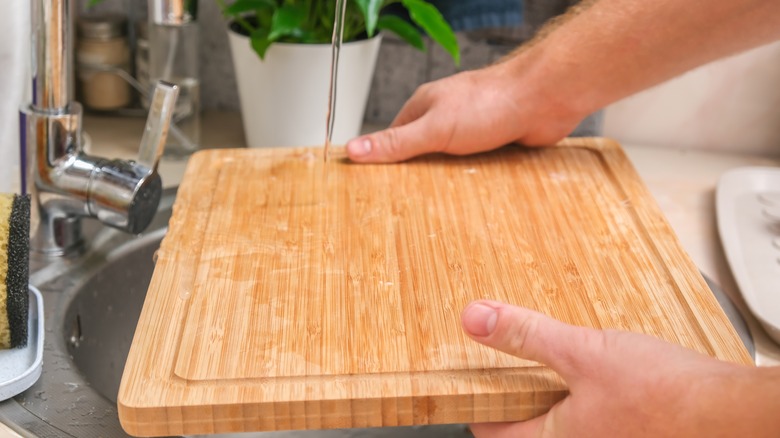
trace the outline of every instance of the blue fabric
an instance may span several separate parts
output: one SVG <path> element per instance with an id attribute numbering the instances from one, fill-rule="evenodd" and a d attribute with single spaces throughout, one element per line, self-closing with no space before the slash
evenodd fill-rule
<path id="1" fill-rule="evenodd" d="M 430 2 L 437 6 L 447 20 L 457 32 L 487 28 L 511 27 L 520 25 L 523 20 L 523 0 L 430 0 Z"/>

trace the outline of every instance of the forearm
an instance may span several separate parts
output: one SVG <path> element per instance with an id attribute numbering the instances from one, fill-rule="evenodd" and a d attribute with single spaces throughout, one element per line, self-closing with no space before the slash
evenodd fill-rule
<path id="1" fill-rule="evenodd" d="M 526 49 L 519 51 L 504 63 L 503 68 L 510 68 L 514 76 L 519 77 L 518 88 L 535 84 L 536 97 L 558 106 L 557 110 L 583 116 L 624 97 L 673 77 L 697 66 L 780 38 L 780 2 L 771 0 L 597 0 L 587 3 L 578 13 L 570 14 Z M 529 90 L 517 90 L 521 96 L 528 97 Z"/>

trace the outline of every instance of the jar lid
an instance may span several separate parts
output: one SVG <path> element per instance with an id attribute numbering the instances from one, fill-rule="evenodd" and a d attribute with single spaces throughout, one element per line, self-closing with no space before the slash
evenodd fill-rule
<path id="1" fill-rule="evenodd" d="M 120 13 L 93 13 L 80 16 L 77 24 L 78 36 L 89 39 L 109 39 L 124 36 L 126 33 L 126 25 L 127 19 L 125 15 Z"/>
<path id="2" fill-rule="evenodd" d="M 198 5 L 197 0 L 149 0 L 150 15 L 152 23 L 159 25 L 172 26 L 181 26 L 196 21 Z"/>

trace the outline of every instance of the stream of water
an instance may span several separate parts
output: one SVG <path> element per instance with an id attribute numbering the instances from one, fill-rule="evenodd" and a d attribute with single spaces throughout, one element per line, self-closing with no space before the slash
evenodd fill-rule
<path id="1" fill-rule="evenodd" d="M 346 10 L 347 0 L 337 0 L 336 3 L 332 41 L 332 53 L 330 77 L 330 83 L 328 103 L 326 133 L 324 155 L 324 159 L 327 163 L 329 151 L 332 140 L 335 116 L 338 70 L 339 56 L 343 38 L 343 32 Z"/>

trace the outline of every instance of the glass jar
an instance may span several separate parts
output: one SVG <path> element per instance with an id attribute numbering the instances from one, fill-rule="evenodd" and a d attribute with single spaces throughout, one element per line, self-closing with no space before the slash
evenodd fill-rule
<path id="1" fill-rule="evenodd" d="M 89 109 L 103 111 L 115 110 L 129 106 L 132 102 L 131 86 L 116 71 L 129 72 L 131 64 L 131 52 L 126 36 L 127 19 L 122 13 L 98 13 L 79 16 L 77 27 L 78 39 L 76 48 L 77 74 L 81 102 Z"/>
<path id="2" fill-rule="evenodd" d="M 191 154 L 197 149 L 200 139 L 200 123 L 199 50 L 199 28 L 196 20 L 197 10 L 197 0 L 149 0 L 149 68 L 150 84 L 154 85 L 159 79 L 179 86 L 180 90 L 173 117 L 173 123 L 181 135 L 169 135 L 164 154 L 185 156 Z"/>
<path id="3" fill-rule="evenodd" d="M 150 84 L 149 71 L 149 47 L 148 24 L 146 21 L 138 21 L 135 28 L 136 32 L 135 68 L 135 77 L 140 87 L 144 90 L 153 90 Z M 145 94 L 140 94 L 140 100 L 142 107 L 148 109 L 149 105 L 149 100 Z"/>

